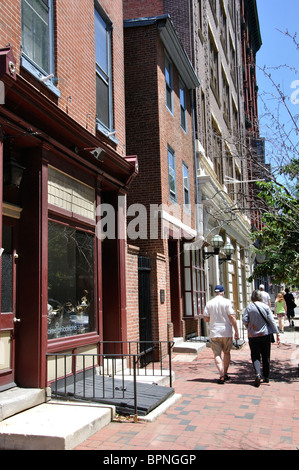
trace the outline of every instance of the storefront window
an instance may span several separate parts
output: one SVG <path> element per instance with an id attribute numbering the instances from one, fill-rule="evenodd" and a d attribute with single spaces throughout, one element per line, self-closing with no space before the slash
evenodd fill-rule
<path id="1" fill-rule="evenodd" d="M 94 307 L 94 235 L 70 227 L 55 223 L 50 221 L 48 233 L 48 339 L 77 335 L 88 332 L 93 331 L 95 326 L 94 321 L 95 316 Z"/>
<path id="2" fill-rule="evenodd" d="M 197 316 L 202 313 L 205 305 L 205 285 L 204 268 L 200 250 L 184 250 L 184 264 L 185 298 L 185 317 Z"/>

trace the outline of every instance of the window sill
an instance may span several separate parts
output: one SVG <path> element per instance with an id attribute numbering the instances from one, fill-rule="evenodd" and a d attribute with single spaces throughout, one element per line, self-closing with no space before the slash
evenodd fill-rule
<path id="1" fill-rule="evenodd" d="M 116 137 L 115 138 L 116 132 L 115 130 L 111 131 L 106 127 L 98 120 L 96 120 L 96 129 L 99 133 L 100 132 L 107 137 L 116 144 L 120 143 Z"/>
<path id="2" fill-rule="evenodd" d="M 50 79 L 46 81 L 43 80 L 45 77 L 34 64 L 29 61 L 26 57 L 22 56 L 21 57 L 21 66 L 34 77 L 41 83 L 46 86 L 49 90 L 59 98 L 60 98 L 61 94 L 60 92 L 54 84 Z"/>
<path id="3" fill-rule="evenodd" d="M 91 332 L 83 334 L 72 336 L 53 339 L 48 339 L 48 344 L 47 353 L 50 353 L 60 351 L 68 350 L 74 348 L 91 344 L 98 343 L 100 339 L 99 335 L 95 332 Z"/>

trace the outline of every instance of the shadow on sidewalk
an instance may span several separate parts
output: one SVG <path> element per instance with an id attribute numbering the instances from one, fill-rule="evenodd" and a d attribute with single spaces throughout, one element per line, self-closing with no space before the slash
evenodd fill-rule
<path id="1" fill-rule="evenodd" d="M 294 344 L 281 344 L 280 346 L 272 349 L 271 353 L 270 376 L 271 381 L 274 382 L 293 383 L 295 381 L 299 381 L 299 346 L 295 346 Z M 229 372 L 230 379 L 226 384 L 253 384 L 254 376 L 254 372 L 250 357 L 249 347 L 246 351 L 242 351 L 242 358 L 238 359 L 234 358 L 231 362 Z M 218 378 L 211 378 L 207 377 L 206 370 L 207 364 L 205 360 L 202 365 L 200 359 L 197 359 L 189 369 L 197 372 L 197 377 L 187 379 L 188 382 L 209 383 L 217 384 Z M 214 366 L 214 363 L 210 362 L 210 367 Z"/>

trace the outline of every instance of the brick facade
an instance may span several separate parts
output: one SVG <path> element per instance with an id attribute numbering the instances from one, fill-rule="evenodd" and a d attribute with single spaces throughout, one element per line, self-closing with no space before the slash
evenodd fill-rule
<path id="1" fill-rule="evenodd" d="M 23 179 L 18 187 L 6 182 L 0 204 L 5 227 L 12 227 L 14 250 L 19 252 L 18 274 L 5 282 L 15 283 L 10 287 L 16 297 L 13 304 L 17 310 L 5 317 L 9 338 L 5 352 L 12 366 L 9 374 L 0 368 L 0 388 L 15 382 L 23 387 L 45 387 L 52 378 L 47 373 L 47 353 L 59 351 L 96 352 L 101 340 L 126 341 L 127 337 L 138 339 L 136 316 L 127 320 L 126 297 L 126 241 L 122 238 L 100 241 L 97 230 L 100 215 L 95 211 L 104 201 L 114 208 L 119 231 L 125 234 L 126 214 L 117 204 L 119 196 L 126 196 L 131 181 L 136 174 L 135 157 L 128 157 L 126 146 L 124 74 L 123 19 L 122 0 L 69 0 L 49 1 L 49 11 L 43 1 L 36 5 L 27 1 L 27 15 L 22 16 L 22 0 L 7 1 L 0 0 L 0 78 L 3 85 L 5 103 L 1 103 L 0 128 L 0 162 L 11 165 L 11 155 L 24 168 Z M 91 241 L 90 262 L 83 274 L 79 272 L 82 266 L 74 254 L 64 265 L 67 272 L 69 263 L 73 262 L 72 273 L 61 276 L 66 282 L 73 277 L 65 290 L 61 286 L 54 261 L 52 276 L 57 294 L 51 298 L 48 292 L 54 288 L 48 282 L 50 275 L 50 229 L 62 228 L 67 233 L 75 232 Z M 113 120 L 106 129 L 96 121 L 96 83 L 95 6 L 105 23 L 103 30 L 111 42 L 111 77 Z M 49 179 L 54 173 L 56 190 L 61 173 L 74 197 L 75 187 L 80 188 L 82 207 L 87 203 L 91 210 L 81 215 L 67 205 L 67 192 L 62 190 L 60 199 L 49 199 Z M 80 329 L 71 325 L 72 320 L 66 309 L 68 303 L 74 312 L 81 311 L 82 289 L 90 298 L 84 307 L 88 307 L 87 326 Z M 129 255 L 127 264 L 135 277 L 127 280 L 136 285 L 137 269 Z M 61 251 L 61 260 L 69 242 L 67 235 L 60 244 L 57 240 L 57 252 Z M 46 41 L 47 34 L 40 35 L 40 44 L 34 36 L 49 24 L 50 41 Z M 29 48 L 22 51 L 22 21 L 27 27 L 27 35 L 24 42 Z M 138 310 L 132 296 L 129 300 L 129 309 L 135 316 Z M 20 321 L 23 328 L 17 328 L 13 321 L 15 315 Z M 38 6 L 44 7 L 43 17 L 33 9 Z M 3 176 L 1 163 L 0 168 L 1 196 Z M 91 152 L 99 148 L 100 159 Z M 2 315 L 0 311 L 0 334 L 3 328 Z M 45 55 L 40 54 L 40 45 L 45 49 Z M 55 309 L 54 302 L 60 307 Z"/>
<path id="2" fill-rule="evenodd" d="M 195 216 L 194 159 L 194 149 L 191 94 L 188 89 L 186 94 L 187 108 L 187 132 L 182 129 L 180 119 L 179 72 L 173 63 L 173 112 L 167 108 L 165 94 L 165 55 L 167 51 L 160 37 L 156 22 L 151 20 L 149 24 L 130 27 L 129 22 L 125 29 L 125 53 L 127 152 L 138 155 L 139 173 L 132 185 L 128 197 L 128 207 L 135 203 L 143 204 L 147 209 L 147 223 L 148 229 L 146 239 L 131 240 L 130 243 L 137 245 L 140 249 L 140 253 L 151 257 L 152 301 L 152 323 L 154 340 L 172 339 L 174 335 L 171 299 L 171 276 L 169 266 L 170 260 L 168 240 L 161 237 L 160 220 L 159 225 L 159 236 L 150 240 L 151 207 L 155 204 L 164 208 L 175 217 L 194 230 L 196 226 Z M 175 154 L 177 198 L 175 202 L 170 199 L 169 185 L 168 148 L 172 149 Z M 184 212 L 183 171 L 183 162 L 189 167 L 190 201 L 192 207 L 190 213 Z M 181 320 L 179 328 L 182 332 L 184 325 L 182 319 L 184 307 L 183 292 L 181 289 L 176 299 Z M 178 262 L 174 276 L 183 282 Z M 169 228 L 170 240 L 176 228 L 170 223 Z M 165 301 L 161 302 L 161 291 L 165 291 Z M 180 257 L 180 249 L 177 256 Z"/>

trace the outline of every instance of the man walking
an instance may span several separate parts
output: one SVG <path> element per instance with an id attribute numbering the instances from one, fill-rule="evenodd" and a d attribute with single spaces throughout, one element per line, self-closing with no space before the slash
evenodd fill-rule
<path id="1" fill-rule="evenodd" d="M 259 287 L 260 293 L 261 291 L 262 298 L 263 303 L 264 303 L 269 306 L 269 307 L 271 311 L 271 301 L 270 296 L 265 290 L 265 288 L 263 284 L 262 283 Z"/>
<path id="2" fill-rule="evenodd" d="M 214 290 L 215 294 L 215 297 L 207 302 L 204 311 L 204 321 L 210 323 L 210 340 L 211 346 L 214 356 L 215 363 L 220 376 L 218 383 L 222 384 L 230 378 L 227 374 L 231 358 L 231 351 L 233 342 L 232 337 L 232 329 L 234 329 L 234 338 L 237 340 L 239 336 L 237 324 L 235 317 L 235 313 L 231 301 L 228 299 L 224 298 L 224 287 L 220 285 L 216 285 Z M 223 360 L 221 355 L 223 352 Z"/>

